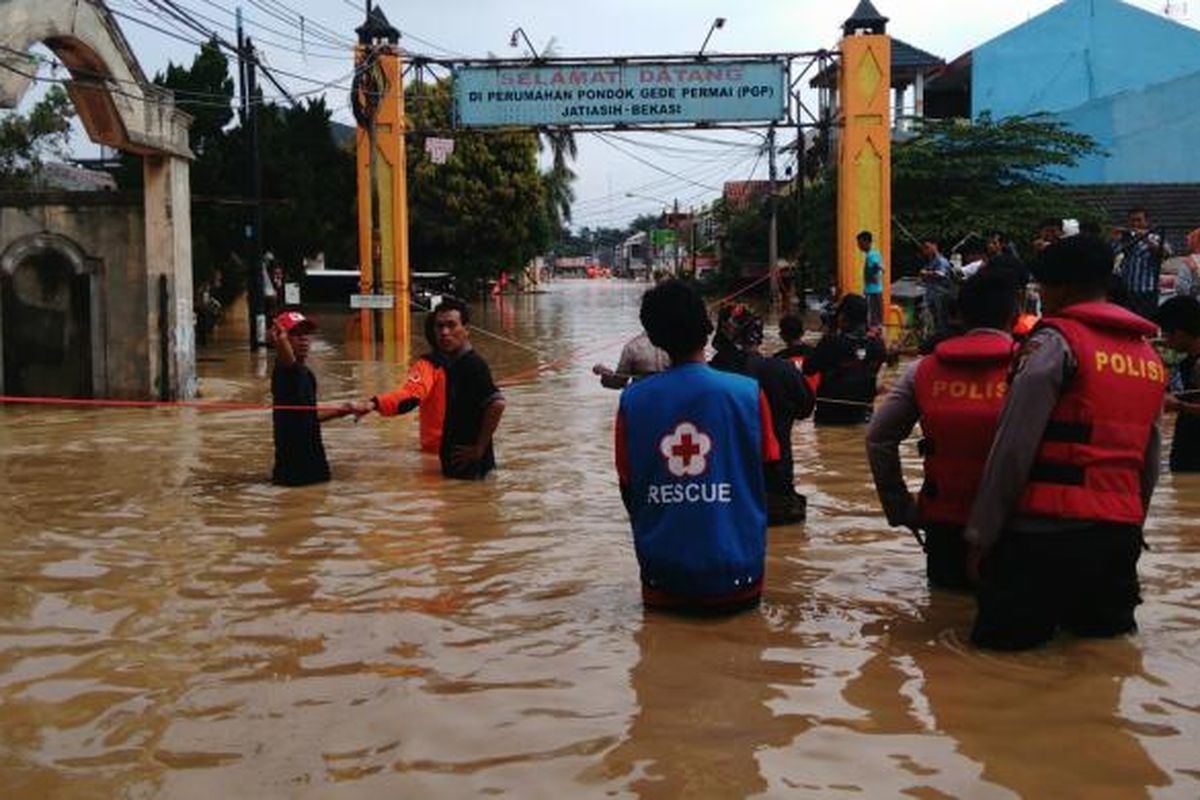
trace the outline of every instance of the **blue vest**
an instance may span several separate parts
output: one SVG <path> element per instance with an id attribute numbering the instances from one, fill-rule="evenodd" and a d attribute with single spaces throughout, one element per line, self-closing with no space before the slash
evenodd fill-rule
<path id="1" fill-rule="evenodd" d="M 634 542 L 643 584 L 655 590 L 686 597 L 711 597 L 736 593 L 762 580 L 764 572 L 766 537 L 765 489 L 762 466 L 763 436 L 757 382 L 747 377 L 720 372 L 700 363 L 679 366 L 642 380 L 623 391 L 620 403 L 626 436 Z"/>

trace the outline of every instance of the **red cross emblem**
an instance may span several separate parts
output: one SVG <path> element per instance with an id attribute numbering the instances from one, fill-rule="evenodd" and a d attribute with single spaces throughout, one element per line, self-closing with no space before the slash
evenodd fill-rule
<path id="1" fill-rule="evenodd" d="M 712 439 L 690 422 L 680 422 L 672 432 L 661 439 L 659 450 L 667 463 L 668 472 L 677 477 L 696 477 L 703 474 L 707 469 L 708 464 L 707 457 L 712 449 Z"/>

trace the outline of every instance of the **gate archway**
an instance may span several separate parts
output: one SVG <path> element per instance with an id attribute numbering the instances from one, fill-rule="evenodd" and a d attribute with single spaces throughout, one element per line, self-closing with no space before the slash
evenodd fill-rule
<path id="1" fill-rule="evenodd" d="M 8 247 L 0 258 L 0 329 L 4 343 L 0 359 L 6 392 L 25 396 L 88 397 L 105 391 L 104 349 L 92 334 L 93 327 L 104 329 L 104 314 L 96 281 L 96 266 L 71 239 L 51 234 L 40 234 L 22 238 Z"/>
<path id="2" fill-rule="evenodd" d="M 144 158 L 144 239 L 133 249 L 144 255 L 137 281 L 121 275 L 121 292 L 94 291 L 95 279 L 88 279 L 88 320 L 86 353 L 104 347 L 109 332 L 99 323 L 119 316 L 94 307 L 97 300 L 122 310 L 121 319 L 134 328 L 122 332 L 117 347 L 124 350 L 126 342 L 142 340 L 148 345 L 116 356 L 140 359 L 136 369 L 117 380 L 91 380 L 90 393 L 185 398 L 195 394 L 195 353 L 193 325 L 189 165 L 192 155 L 187 142 L 191 118 L 175 107 L 172 93 L 147 80 L 110 11 L 98 0 L 0 0 L 0 108 L 14 108 L 36 80 L 38 61 L 27 52 L 39 42 L 49 48 L 71 73 L 64 85 L 91 140 Z M 70 256 L 45 253 L 14 265 L 10 281 L 16 287 L 25 269 L 44 269 L 57 276 Z M 161 312 L 152 290 L 165 275 L 170 301 Z M 167 332 L 166 358 L 160 358 L 163 330 Z M 5 342 L 5 354 L 16 354 Z M 109 265 L 101 265 L 96 272 L 106 271 Z M 0 381 L 0 392 L 10 390 Z M 38 219 L 29 225 L 47 225 Z"/>

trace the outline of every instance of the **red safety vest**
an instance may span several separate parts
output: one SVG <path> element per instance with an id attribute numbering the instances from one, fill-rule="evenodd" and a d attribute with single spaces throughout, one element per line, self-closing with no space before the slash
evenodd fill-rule
<path id="1" fill-rule="evenodd" d="M 924 461 L 924 483 L 917 498 L 922 523 L 965 525 L 982 476 L 1007 391 L 1007 376 L 1014 352 L 1013 342 L 1006 336 L 984 331 L 946 340 L 918 365 L 915 377 L 915 392 L 924 437 L 920 446 Z"/>
<path id="2" fill-rule="evenodd" d="M 1056 330 L 1064 337 L 1079 365 L 1063 391 L 1047 425 L 1028 484 L 1018 507 L 1021 514 L 1070 519 L 1140 525 L 1145 520 L 1140 485 L 1148 440 L 1161 411 L 1167 373 L 1157 353 L 1146 340 L 1157 333 L 1154 325 L 1129 311 L 1104 301 L 1073 305 L 1041 321 Z"/>

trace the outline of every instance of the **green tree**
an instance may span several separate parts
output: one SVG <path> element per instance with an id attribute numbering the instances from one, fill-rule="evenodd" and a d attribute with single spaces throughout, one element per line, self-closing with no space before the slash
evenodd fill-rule
<path id="1" fill-rule="evenodd" d="M 915 246 L 908 234 L 918 238 L 932 236 L 948 247 L 971 233 L 984 234 L 995 229 L 1021 242 L 1027 239 L 1040 218 L 1069 216 L 1061 182 L 1062 171 L 1077 164 L 1082 158 L 1101 152 L 1094 138 L 1075 132 L 1047 115 L 1016 116 L 995 120 L 986 114 L 973 121 L 951 120 L 919 120 L 915 136 L 898 144 L 893 151 L 893 179 L 894 251 Z"/>
<path id="2" fill-rule="evenodd" d="M 448 81 L 409 87 L 407 101 L 413 133 L 407 137 L 410 205 L 410 248 L 413 265 L 423 269 L 450 269 L 467 284 L 476 279 L 493 277 L 503 270 L 516 270 L 547 247 L 556 231 L 546 212 L 547 190 L 537 163 L 537 142 L 535 133 L 456 131 L 454 152 L 443 165 L 433 164 L 424 152 L 424 131 L 449 129 L 451 117 L 451 97 Z"/>
<path id="3" fill-rule="evenodd" d="M 354 152 L 338 147 L 332 134 L 331 112 L 323 98 L 316 98 L 292 108 L 267 103 L 260 110 L 260 151 L 262 159 L 264 198 L 271 200 L 264 208 L 264 246 L 296 278 L 305 257 L 324 251 L 329 264 L 345 268 L 357 264 L 356 168 Z M 240 129 L 231 139 L 240 149 L 243 140 Z"/>
<path id="4" fill-rule="evenodd" d="M 29 185 L 48 156 L 67 158 L 71 121 L 75 114 L 73 106 L 65 90 L 60 85 L 54 85 L 32 108 L 27 115 L 14 112 L 7 113 L 0 118 L 0 188 L 23 188 Z"/>

